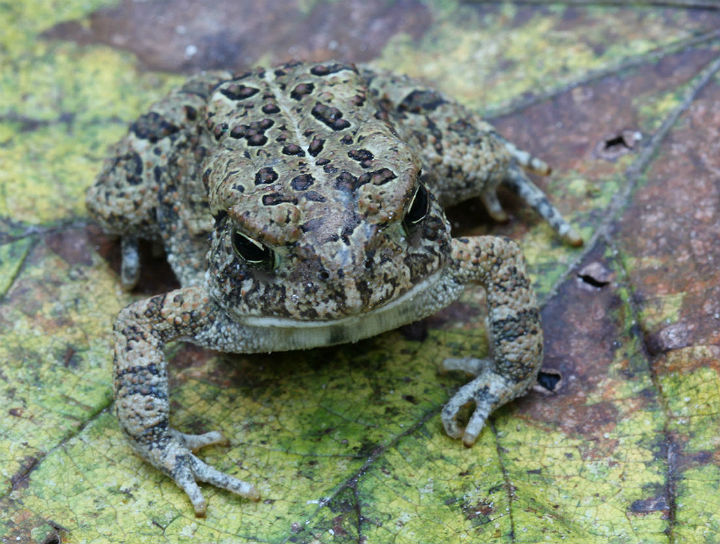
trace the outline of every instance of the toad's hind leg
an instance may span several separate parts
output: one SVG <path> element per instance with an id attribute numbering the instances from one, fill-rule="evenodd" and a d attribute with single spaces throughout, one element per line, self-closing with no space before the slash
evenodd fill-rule
<path id="1" fill-rule="evenodd" d="M 506 221 L 508 217 L 497 198 L 496 189 L 503 182 L 513 189 L 546 219 L 565 241 L 573 245 L 582 245 L 582 240 L 541 192 L 525 176 L 522 169 L 542 175 L 548 175 L 551 169 L 545 162 L 518 148 L 503 137 L 477 114 L 455 101 L 411 78 L 364 69 L 362 73 L 383 114 L 391 120 L 404 141 L 413 147 L 423 162 L 424 179 L 444 208 L 471 198 L 480 197 L 492 218 L 500 222 Z"/>
<path id="2" fill-rule="evenodd" d="M 477 377 L 460 388 L 443 409 L 442 421 L 448 436 L 462 438 L 465 445 L 470 446 L 475 442 L 489 415 L 497 408 L 524 393 L 534 381 L 542 362 L 543 337 L 538 306 L 526 273 L 524 259 L 519 248 L 514 242 L 497 237 L 485 236 L 481 237 L 454 239 L 451 259 L 455 277 L 461 283 L 476 283 L 485 288 L 488 308 L 488 332 L 491 356 L 485 359 L 447 360 L 446 368 L 465 369 Z M 464 429 L 457 423 L 457 416 L 464 405 L 475 404 L 475 409 Z"/>
<path id="3" fill-rule="evenodd" d="M 571 225 L 564 219 L 560 213 L 549 201 L 545 193 L 534 184 L 525 174 L 517 164 L 510 164 L 506 172 L 503 182 L 506 186 L 514 192 L 526 203 L 548 222 L 548 223 L 561 237 L 566 242 L 574 246 L 582 246 L 583 240 Z"/>
<path id="4" fill-rule="evenodd" d="M 137 283 L 140 267 L 138 256 L 138 238 L 159 241 L 177 214 L 178 199 L 183 197 L 179 180 L 200 178 L 195 171 L 201 167 L 196 153 L 201 147 L 198 127 L 207 98 L 214 85 L 227 75 L 223 72 L 210 72 L 199 74 L 152 106 L 149 112 L 141 116 L 131 125 L 127 135 L 111 149 L 111 157 L 106 160 L 95 182 L 87 191 L 86 202 L 89 213 L 109 232 L 123 237 L 121 282 L 124 288 L 130 290 Z M 187 229 L 182 225 L 172 225 L 174 230 L 182 233 Z M 165 223 L 165 229 L 161 228 L 160 223 Z M 202 254 L 207 249 L 203 245 Z"/>
<path id="5" fill-rule="evenodd" d="M 540 175 L 549 175 L 552 171 L 548 164 L 526 151 L 520 149 L 497 133 L 493 132 L 493 137 L 502 144 L 510 155 L 511 159 L 503 178 L 503 183 L 541 216 L 561 237 L 567 243 L 574 246 L 579 246 L 583 244 L 583 240 L 548 199 L 544 192 L 540 189 L 528 178 L 523 169 Z M 491 208 L 493 197 L 497 203 L 493 188 L 480 195 L 492 218 L 498 219 Z M 485 194 L 491 192 L 492 196 Z"/>
<path id="6" fill-rule="evenodd" d="M 507 140 L 496 132 L 492 134 L 499 142 L 503 144 L 506 149 L 515 160 L 517 164 L 530 171 L 542 175 L 549 175 L 552 170 L 548 164 L 526 151 L 519 149 L 511 142 Z"/>

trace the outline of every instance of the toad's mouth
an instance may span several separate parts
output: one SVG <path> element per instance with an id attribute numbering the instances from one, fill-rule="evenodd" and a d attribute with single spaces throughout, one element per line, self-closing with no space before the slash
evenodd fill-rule
<path id="1" fill-rule="evenodd" d="M 268 316 L 236 316 L 234 320 L 240 324 L 252 327 L 294 329 L 346 328 L 359 326 L 363 330 L 371 322 L 370 329 L 388 330 L 421 319 L 433 312 L 425 312 L 427 306 L 436 307 L 447 291 L 442 285 L 448 281 L 447 274 L 442 271 L 438 271 L 414 286 L 400 296 L 370 310 L 360 314 L 351 315 L 334 319 L 320 320 L 306 320 Z M 440 306 L 445 306 L 452 298 Z M 361 338 L 371 334 L 361 334 Z"/>

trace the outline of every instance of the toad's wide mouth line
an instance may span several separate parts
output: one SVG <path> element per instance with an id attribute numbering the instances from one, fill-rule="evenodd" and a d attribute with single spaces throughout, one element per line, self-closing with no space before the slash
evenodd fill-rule
<path id="1" fill-rule="evenodd" d="M 254 316 L 238 316 L 235 322 L 254 327 L 270 327 L 295 329 L 300 328 L 322 328 L 340 326 L 346 327 L 370 319 L 385 317 L 396 312 L 401 313 L 401 309 L 414 298 L 421 295 L 441 281 L 445 275 L 445 271 L 439 271 L 415 285 L 401 296 L 373 309 L 369 312 L 328 320 L 301 320 L 289 318 Z M 419 312 L 418 320 L 424 317 L 424 312 Z"/>

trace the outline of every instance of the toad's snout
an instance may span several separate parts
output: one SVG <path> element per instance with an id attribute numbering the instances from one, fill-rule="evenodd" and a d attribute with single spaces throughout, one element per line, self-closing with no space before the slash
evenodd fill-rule
<path id="1" fill-rule="evenodd" d="M 403 280 L 403 255 L 400 247 L 386 239 L 370 244 L 339 247 L 334 251 L 311 259 L 306 259 L 296 271 L 307 289 L 320 299 L 337 301 L 336 307 L 340 314 L 348 316 L 365 313 L 399 296 L 411 286 Z"/>

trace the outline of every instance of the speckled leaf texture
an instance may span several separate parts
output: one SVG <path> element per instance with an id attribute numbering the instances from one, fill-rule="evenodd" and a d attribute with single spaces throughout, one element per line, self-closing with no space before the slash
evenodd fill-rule
<path id="1" fill-rule="evenodd" d="M 720 6 L 708 1 L 586 1 L 505 3 L 440 0 L 353 1 L 31 0 L 0 3 L 0 538 L 3 543 L 471 543 L 720 543 Z M 543 377 L 561 379 L 554 394 L 540 387 L 494 414 L 472 450 L 444 435 L 438 414 L 443 404 L 467 378 L 439 372 L 443 358 L 486 353 L 483 293 L 468 291 L 461 300 L 424 322 L 352 345 L 283 354 L 244 356 L 220 354 L 181 344 L 170 345 L 172 424 L 191 433 L 221 428 L 231 444 L 203 449 L 203 459 L 258 486 L 264 499 L 255 504 L 206 485 L 208 517 L 198 520 L 182 490 L 131 452 L 111 410 L 111 328 L 115 315 L 127 302 L 176 287 L 170 268 L 147 247 L 139 289 L 128 295 L 119 286 L 119 243 L 92 224 L 84 208 L 84 195 L 110 145 L 123 134 L 128 123 L 187 74 L 205 68 L 264 65 L 293 58 L 354 60 L 420 77 L 489 117 L 505 136 L 554 165 L 551 177 L 537 180 L 587 240 L 581 250 L 563 246 L 542 222 L 507 193 L 501 195 L 513 219 L 506 225 L 493 224 L 477 201 L 449 210 L 456 233 L 508 235 L 522 243 L 543 307 L 546 341 Z"/>

